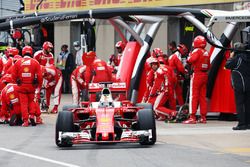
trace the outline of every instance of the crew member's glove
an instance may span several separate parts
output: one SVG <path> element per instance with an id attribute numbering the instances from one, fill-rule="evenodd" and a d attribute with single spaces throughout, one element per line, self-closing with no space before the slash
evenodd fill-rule
<path id="1" fill-rule="evenodd" d="M 9 106 L 8 104 L 8 109 L 11 110 L 13 110 L 13 104 L 10 102 Z"/>
<path id="2" fill-rule="evenodd" d="M 148 96 L 153 97 L 154 97 L 158 95 L 157 93 L 153 93 L 155 94 L 151 94 Z"/>
<path id="3" fill-rule="evenodd" d="M 38 85 L 38 81 L 36 77 L 35 77 L 32 82 L 33 87 L 34 86 L 37 86 Z"/>
<path id="4" fill-rule="evenodd" d="M 94 70 L 92 70 L 92 75 L 95 76 L 96 76 L 96 71 Z"/>
<path id="5" fill-rule="evenodd" d="M 34 102 L 35 102 L 38 103 L 36 102 L 40 103 L 41 102 L 40 95 L 40 91 L 36 91 L 35 94 L 34 98 Z"/>
<path id="6" fill-rule="evenodd" d="M 21 81 L 18 77 L 16 81 L 17 85 L 21 85 Z"/>
<path id="7" fill-rule="evenodd" d="M 87 83 L 85 82 L 83 82 L 82 85 L 82 87 L 86 88 L 87 87 Z"/>

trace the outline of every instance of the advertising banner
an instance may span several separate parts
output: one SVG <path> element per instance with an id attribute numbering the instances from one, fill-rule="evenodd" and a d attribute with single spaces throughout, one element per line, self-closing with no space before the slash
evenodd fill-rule
<path id="1" fill-rule="evenodd" d="M 222 3 L 241 1 L 239 0 L 192 0 L 194 1 L 186 0 L 43 0 L 43 1 L 40 6 L 39 11 L 42 12 L 54 12 L 71 11 L 75 11 L 92 9 L 105 8 L 111 8 L 132 7 L 142 7 L 173 6 L 177 6 L 190 5 L 201 4 Z M 25 13 L 34 13 L 36 9 L 36 5 L 42 0 L 24 0 L 25 4 Z"/>

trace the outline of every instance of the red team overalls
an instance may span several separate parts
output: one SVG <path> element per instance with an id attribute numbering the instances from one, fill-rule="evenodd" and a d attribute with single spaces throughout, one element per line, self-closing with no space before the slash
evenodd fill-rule
<path id="1" fill-rule="evenodd" d="M 206 45 L 206 41 L 204 37 L 202 36 L 197 36 L 194 40 L 193 45 L 194 49 L 190 54 L 187 60 L 187 63 L 191 64 L 192 70 L 193 68 L 193 73 L 191 77 L 190 86 L 190 97 L 189 108 L 191 115 L 189 119 L 185 121 L 184 122 L 184 123 L 191 124 L 196 123 L 196 114 L 198 106 L 200 105 L 200 112 L 201 116 L 200 120 L 197 121 L 201 123 L 206 123 L 207 106 L 206 97 L 206 90 L 208 78 L 208 71 L 210 67 L 210 57 L 207 51 L 204 49 Z"/>
<path id="2" fill-rule="evenodd" d="M 14 65 L 12 76 L 13 80 L 18 84 L 18 89 L 20 100 L 22 117 L 23 121 L 23 126 L 28 126 L 28 122 L 29 114 L 32 122 L 34 121 L 34 117 L 36 113 L 37 106 L 34 101 L 36 88 L 37 88 L 41 87 L 42 83 L 42 75 L 40 65 L 36 60 L 28 56 L 24 56 L 23 59 L 18 60 Z"/>

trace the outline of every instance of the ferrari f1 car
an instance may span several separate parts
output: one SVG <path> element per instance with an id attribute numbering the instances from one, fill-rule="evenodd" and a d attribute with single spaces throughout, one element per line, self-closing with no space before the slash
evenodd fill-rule
<path id="1" fill-rule="evenodd" d="M 74 144 L 95 143 L 124 143 L 128 142 L 135 143 L 139 143 L 142 145 L 153 145 L 156 141 L 156 129 L 154 116 L 151 104 L 139 103 L 134 105 L 129 101 L 126 100 L 122 101 L 116 101 L 114 96 L 113 98 L 111 93 L 120 93 L 115 95 L 117 100 L 122 92 L 126 92 L 126 83 L 93 83 L 89 85 L 89 93 L 101 92 L 99 102 L 82 102 L 82 106 L 64 106 L 62 111 L 58 113 L 56 124 L 56 130 L 55 141 L 57 146 L 62 147 L 69 147 Z"/>

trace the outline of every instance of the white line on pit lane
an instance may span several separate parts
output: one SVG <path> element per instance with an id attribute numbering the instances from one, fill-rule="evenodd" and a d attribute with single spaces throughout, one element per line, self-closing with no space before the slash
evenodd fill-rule
<path id="1" fill-rule="evenodd" d="M 57 164 L 62 166 L 71 167 L 81 167 L 76 165 L 75 165 L 62 162 L 57 161 L 50 159 L 38 156 L 25 153 L 21 152 L 8 149 L 0 147 L 0 150 L 3 151 L 11 153 L 20 155 L 36 159 L 52 163 Z"/>

